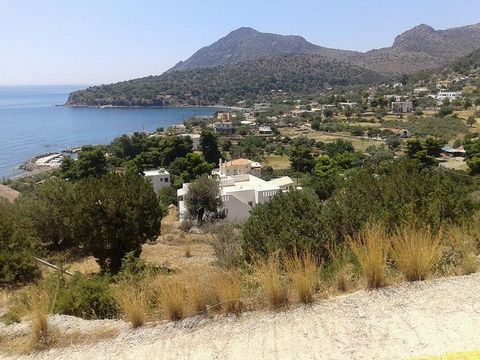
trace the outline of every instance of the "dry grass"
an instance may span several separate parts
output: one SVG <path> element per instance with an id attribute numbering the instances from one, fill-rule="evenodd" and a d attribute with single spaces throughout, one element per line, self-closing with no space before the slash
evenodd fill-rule
<path id="1" fill-rule="evenodd" d="M 187 311 L 186 296 L 186 288 L 184 282 L 180 278 L 174 277 L 169 278 L 165 278 L 159 292 L 159 302 L 161 307 L 163 311 L 163 315 L 169 320 L 175 321 L 180 320 L 185 316 Z"/>
<path id="2" fill-rule="evenodd" d="M 286 257 L 285 262 L 286 272 L 293 290 L 299 302 L 306 304 L 312 302 L 314 294 L 317 292 L 319 285 L 319 269 L 314 258 L 310 253 L 306 252 L 301 256 Z"/>
<path id="3" fill-rule="evenodd" d="M 141 286 L 135 286 L 131 284 L 129 285 L 122 285 L 114 290 L 114 295 L 122 314 L 126 321 L 130 322 L 133 328 L 141 327 L 146 321 L 148 313 L 148 304 L 146 290 Z"/>
<path id="4" fill-rule="evenodd" d="M 368 287 L 373 288 L 377 288 L 385 286 L 387 282 L 386 262 L 388 251 L 388 243 L 384 227 L 379 224 L 374 224 L 372 225 L 368 225 L 355 237 L 347 237 L 347 241 L 351 249 L 357 258 L 361 266 L 367 281 Z"/>
<path id="5" fill-rule="evenodd" d="M 79 344 L 85 345 L 92 344 L 118 336 L 119 330 L 114 327 L 104 327 L 85 333 L 77 331 L 69 332 L 61 332 L 56 329 L 49 329 L 49 339 L 48 348 L 61 348 Z M 25 355 L 40 350 L 45 350 L 45 348 L 41 349 L 32 347 L 31 339 L 31 335 L 16 336 L 0 335 L 0 358 L 2 353 L 10 356 Z"/>
<path id="6" fill-rule="evenodd" d="M 98 264 L 94 258 L 90 256 L 81 260 L 74 262 L 68 266 L 68 270 L 72 272 L 78 272 L 87 275 L 97 274 L 100 272 L 100 268 Z"/>
<path id="7" fill-rule="evenodd" d="M 240 278 L 238 274 L 234 272 L 218 272 L 215 276 L 213 286 L 219 302 L 218 304 L 222 310 L 223 314 L 235 313 L 233 314 L 238 314 L 242 311 L 241 288 L 241 282 Z"/>
<path id="8" fill-rule="evenodd" d="M 479 268 L 479 261 L 477 256 L 478 250 L 478 246 L 476 238 L 478 235 L 477 224 L 471 224 L 475 226 L 464 226 L 451 228 L 445 236 L 444 247 L 444 252 L 451 257 L 446 261 L 452 263 L 455 265 L 454 273 L 461 275 L 468 275 L 477 272 Z"/>
<path id="9" fill-rule="evenodd" d="M 332 245 L 329 249 L 331 260 L 330 268 L 333 274 L 333 285 L 334 291 L 342 293 L 348 291 L 354 287 L 354 266 L 351 261 L 352 255 L 350 249 L 346 246 L 338 246 Z"/>
<path id="10" fill-rule="evenodd" d="M 183 242 L 178 235 L 174 242 L 164 243 L 163 237 L 160 243 L 152 245 L 144 245 L 142 251 L 141 258 L 154 265 L 180 271 L 187 271 L 193 267 L 200 268 L 211 268 L 216 259 L 213 247 L 209 244 L 210 238 L 204 235 L 196 235 L 192 234 L 186 236 Z M 191 257 L 185 257 L 185 246 L 188 242 L 191 254 L 195 255 Z"/>
<path id="11" fill-rule="evenodd" d="M 266 166 L 270 166 L 275 170 L 280 170 L 289 169 L 290 167 L 290 161 L 288 156 L 284 155 L 273 155 L 273 154 L 265 157 L 264 162 L 263 160 L 262 165 Z"/>
<path id="12" fill-rule="evenodd" d="M 51 312 L 56 294 L 53 294 L 39 288 L 32 288 L 29 295 L 29 302 L 31 335 L 31 348 L 34 350 L 41 350 L 47 348 L 51 345 L 51 332 L 49 328 L 48 317 Z"/>
<path id="13" fill-rule="evenodd" d="M 428 229 L 417 229 L 410 227 L 399 229 L 393 237 L 391 249 L 391 256 L 397 267 L 408 281 L 424 280 L 430 273 L 440 257 L 440 235 L 435 235 Z"/>
<path id="14" fill-rule="evenodd" d="M 192 251 L 191 245 L 192 244 L 188 243 L 184 245 L 184 253 L 186 258 L 190 258 L 192 255 L 191 251 Z"/>
<path id="15" fill-rule="evenodd" d="M 267 303 L 272 308 L 279 308 L 288 304 L 288 294 L 281 268 L 281 263 L 278 255 L 272 255 L 267 259 L 258 261 L 254 266 L 254 278 L 259 285 Z"/>
<path id="16" fill-rule="evenodd" d="M 198 273 L 193 273 L 189 275 L 186 281 L 187 283 L 187 294 L 189 305 L 191 315 L 192 314 L 204 313 L 211 307 L 219 303 L 219 301 L 217 293 L 212 285 L 213 277 L 211 272 L 209 272 L 202 277 L 198 277 Z"/>

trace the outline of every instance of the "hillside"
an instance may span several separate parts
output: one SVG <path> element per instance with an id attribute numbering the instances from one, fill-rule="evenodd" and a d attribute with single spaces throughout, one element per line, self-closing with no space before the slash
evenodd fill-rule
<path id="1" fill-rule="evenodd" d="M 328 58 L 344 61 L 386 74 L 412 73 L 422 70 L 443 65 L 469 53 L 480 47 L 480 24 L 466 26 L 442 30 L 437 30 L 425 24 L 421 24 L 397 36 L 394 41 L 392 46 L 369 51 L 365 53 L 327 48 L 310 43 L 300 36 L 285 36 L 276 34 L 262 33 L 250 28 L 241 28 L 234 31 L 212 44 L 201 49 L 186 60 L 175 65 L 170 71 L 236 64 L 264 57 L 285 54 L 315 54 Z"/>
<path id="2" fill-rule="evenodd" d="M 287 54 L 315 54 L 334 59 L 346 59 L 347 57 L 355 54 L 355 52 L 349 51 L 331 49 L 315 45 L 307 41 L 300 36 L 271 34 L 257 31 L 251 28 L 243 27 L 231 32 L 211 45 L 202 48 L 193 54 L 190 58 L 175 65 L 170 71 L 191 69 L 237 64 L 271 56 Z"/>
<path id="3" fill-rule="evenodd" d="M 417 73 L 418 71 L 442 67 L 480 48 L 480 24 L 441 30 L 422 24 L 396 36 L 392 46 L 363 53 L 331 49 L 315 45 L 298 36 L 262 33 L 250 28 L 237 29 L 214 43 L 199 50 L 188 59 L 179 63 L 164 74 L 107 85 L 93 87 L 86 90 L 72 93 L 66 105 L 81 106 L 115 105 L 120 106 L 157 106 L 185 104 L 216 104 L 222 97 L 228 105 L 239 100 L 270 94 L 271 90 L 279 89 L 296 94 L 311 94 L 322 90 L 325 86 L 370 84 L 381 80 L 386 77 Z"/>
<path id="4" fill-rule="evenodd" d="M 179 101 L 184 101 L 193 104 L 217 104 L 222 97 L 226 104 L 232 104 L 240 100 L 270 94 L 272 90 L 281 90 L 295 94 L 310 94 L 320 91 L 326 86 L 338 86 L 358 84 L 369 84 L 383 80 L 383 77 L 374 72 L 352 65 L 311 54 L 301 54 L 269 57 L 233 65 L 169 72 L 159 76 L 153 76 L 107 85 L 91 87 L 83 91 L 78 91 L 71 94 L 66 105 L 75 105 L 100 106 L 109 104 L 119 106 L 129 106 L 168 105 L 165 95 L 172 95 Z"/>

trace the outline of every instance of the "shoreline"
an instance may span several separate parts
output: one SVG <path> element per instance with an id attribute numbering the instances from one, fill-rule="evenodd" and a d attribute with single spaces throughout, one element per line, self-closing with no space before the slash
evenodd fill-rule
<path id="1" fill-rule="evenodd" d="M 129 106 L 121 105 L 82 105 L 70 104 L 64 103 L 66 104 L 59 104 L 53 105 L 57 107 L 80 108 L 107 109 L 121 109 L 126 108 L 124 109 L 135 108 L 144 108 L 163 109 L 161 108 L 170 109 L 195 108 L 204 108 L 225 109 L 229 109 L 233 111 L 248 111 L 252 109 L 233 106 L 219 105 L 199 105 L 173 106 L 143 105 L 145 106 L 137 105 L 127 105 Z"/>

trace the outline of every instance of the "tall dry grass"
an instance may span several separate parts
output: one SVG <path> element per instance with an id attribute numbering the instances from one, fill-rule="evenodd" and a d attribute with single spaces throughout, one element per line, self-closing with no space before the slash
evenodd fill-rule
<path id="1" fill-rule="evenodd" d="M 295 294 L 299 302 L 306 304 L 312 302 L 313 298 L 319 287 L 319 269 L 315 259 L 311 253 L 306 252 L 300 256 L 296 255 L 285 258 L 285 267 L 288 279 L 289 279 L 292 290 Z"/>
<path id="2" fill-rule="evenodd" d="M 213 284 L 217 298 L 219 302 L 218 305 L 224 314 L 234 313 L 238 315 L 242 311 L 243 305 L 241 297 L 241 290 L 242 286 L 239 274 L 233 271 L 226 272 L 222 271 L 216 273 Z"/>
<path id="3" fill-rule="evenodd" d="M 121 313 L 126 320 L 131 323 L 132 327 L 135 328 L 142 326 L 146 322 L 148 314 L 148 308 L 147 293 L 148 289 L 146 289 L 142 286 L 137 286 L 133 284 L 123 284 L 113 290 L 113 294 L 118 304 Z"/>
<path id="4" fill-rule="evenodd" d="M 440 250 L 441 240 L 440 235 L 432 233 L 430 229 L 426 228 L 421 229 L 412 227 L 403 227 L 393 235 L 390 254 L 397 267 L 408 281 L 424 280 L 430 274 L 440 257 Z"/>
<path id="5" fill-rule="evenodd" d="M 445 233 L 442 250 L 442 262 L 448 266 L 453 267 L 453 273 L 461 275 L 467 275 L 477 272 L 479 268 L 479 261 L 477 255 L 479 251 L 476 239 L 478 228 L 473 231 L 471 224 L 469 225 L 459 226 L 451 228 Z"/>
<path id="6" fill-rule="evenodd" d="M 355 268 L 352 262 L 352 253 L 348 246 L 342 245 L 331 245 L 328 250 L 330 255 L 331 261 L 328 268 L 333 276 L 332 280 L 332 284 L 335 291 L 342 292 L 346 292 L 350 290 L 354 285 Z"/>
<path id="7" fill-rule="evenodd" d="M 31 339 L 30 346 L 32 350 L 42 350 L 48 348 L 52 342 L 52 332 L 49 326 L 48 317 L 52 310 L 54 298 L 55 294 L 51 294 L 39 288 L 33 287 L 30 292 L 29 297 L 30 322 L 31 332 Z"/>
<path id="8" fill-rule="evenodd" d="M 178 277 L 174 277 L 168 278 L 166 276 L 162 282 L 162 286 L 159 292 L 159 297 L 158 301 L 160 305 L 164 315 L 167 319 L 175 321 L 180 320 L 185 316 L 187 312 L 186 295 L 186 287 L 184 281 Z"/>
<path id="9" fill-rule="evenodd" d="M 254 266 L 254 278 L 259 285 L 266 302 L 271 308 L 277 308 L 288 305 L 288 293 L 285 280 L 282 273 L 280 257 L 276 254 L 272 254 L 266 259 L 257 261 Z"/>
<path id="10" fill-rule="evenodd" d="M 385 286 L 387 283 L 387 272 L 386 263 L 389 246 L 384 226 L 380 224 L 369 224 L 354 237 L 347 236 L 346 239 L 351 249 L 357 258 L 360 264 L 367 281 L 368 287 L 373 288 L 379 288 Z"/>
<path id="11" fill-rule="evenodd" d="M 191 268 L 183 274 L 182 278 L 186 286 L 189 314 L 193 315 L 206 312 L 213 306 L 219 303 L 218 295 L 214 286 L 213 285 L 215 280 L 216 274 L 212 269 L 203 269 Z"/>

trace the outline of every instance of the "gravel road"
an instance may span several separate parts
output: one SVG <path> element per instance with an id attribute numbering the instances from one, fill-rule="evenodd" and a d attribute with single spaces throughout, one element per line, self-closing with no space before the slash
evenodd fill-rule
<path id="1" fill-rule="evenodd" d="M 197 359 L 376 359 L 407 359 L 414 356 L 432 355 L 453 352 L 480 349 L 480 273 L 469 276 L 446 278 L 391 287 L 375 291 L 360 291 L 356 293 L 321 301 L 307 307 L 300 307 L 283 312 L 253 312 L 244 314 L 239 318 L 231 317 L 214 319 L 192 318 L 176 323 L 168 323 L 131 330 L 119 322 L 120 335 L 116 338 L 92 345 L 78 345 L 31 355 L 31 359 Z M 76 319 L 77 326 L 81 328 L 84 321 Z"/>

